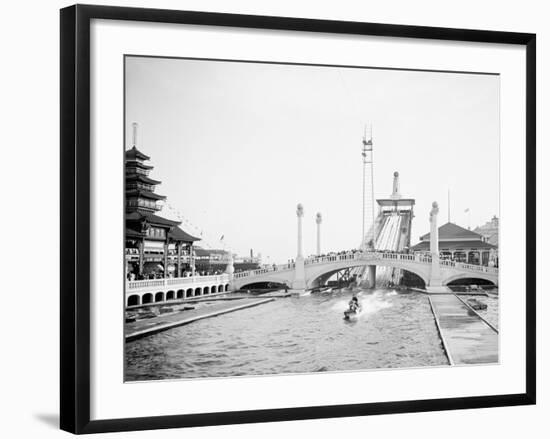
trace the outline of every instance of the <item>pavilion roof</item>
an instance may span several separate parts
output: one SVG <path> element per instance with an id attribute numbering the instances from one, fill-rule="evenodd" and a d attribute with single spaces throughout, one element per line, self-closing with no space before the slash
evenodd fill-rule
<path id="1" fill-rule="evenodd" d="M 486 242 L 479 240 L 472 240 L 470 241 L 455 241 L 439 242 L 439 250 L 442 251 L 449 250 L 456 251 L 454 250 L 477 249 L 481 249 L 485 250 L 496 249 L 496 246 Z M 410 250 L 415 251 L 429 251 L 430 247 L 430 241 L 422 241 L 417 244 L 411 247 Z"/>
<path id="2" fill-rule="evenodd" d="M 182 223 L 179 221 L 175 221 L 167 219 L 151 213 L 146 213 L 139 211 L 135 211 L 130 213 L 126 214 L 126 221 L 133 221 L 138 222 L 144 220 L 154 225 L 167 226 L 171 227 L 180 225 Z"/>
<path id="3" fill-rule="evenodd" d="M 176 226 L 170 231 L 168 235 L 172 240 L 186 242 L 192 242 L 199 241 L 200 239 L 189 234 L 183 230 L 179 227 Z"/>
<path id="4" fill-rule="evenodd" d="M 125 159 L 130 161 L 137 160 L 148 160 L 151 158 L 140 151 L 134 146 L 131 149 L 126 151 L 125 154 Z"/>
<path id="5" fill-rule="evenodd" d="M 464 228 L 453 223 L 449 222 L 438 228 L 439 234 L 439 241 L 457 241 L 478 240 L 483 241 L 483 236 L 480 234 Z M 420 241 L 430 241 L 430 232 L 420 237 Z"/>

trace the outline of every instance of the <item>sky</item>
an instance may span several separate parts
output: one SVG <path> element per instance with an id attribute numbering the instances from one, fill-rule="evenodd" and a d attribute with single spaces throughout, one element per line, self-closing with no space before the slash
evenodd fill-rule
<path id="1" fill-rule="evenodd" d="M 361 244 L 362 208 L 362 175 L 361 142 L 365 126 L 372 126 L 374 149 L 374 198 L 388 198 L 392 190 L 393 171 L 399 171 L 402 196 L 416 200 L 411 243 L 429 231 L 429 213 L 433 200 L 440 205 L 439 225 L 447 222 L 449 204 L 451 222 L 473 228 L 488 221 L 499 212 L 499 76 L 492 75 L 338 67 L 305 66 L 221 61 L 138 57 L 126 57 L 126 150 L 132 146 L 132 122 L 138 123 L 137 148 L 151 157 L 151 177 L 162 181 L 155 192 L 168 196 L 161 214 L 169 218 L 180 215 L 184 220 L 181 227 L 190 233 L 202 236 L 205 246 L 229 249 L 241 255 L 261 253 L 264 263 L 284 263 L 296 256 L 296 204 L 303 203 L 305 212 L 303 226 L 305 255 L 314 254 L 316 247 L 316 212 L 322 213 L 322 252 L 356 248 Z"/>

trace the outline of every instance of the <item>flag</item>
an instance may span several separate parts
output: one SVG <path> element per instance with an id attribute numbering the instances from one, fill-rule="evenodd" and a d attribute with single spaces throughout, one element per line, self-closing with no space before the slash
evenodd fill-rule
<path id="1" fill-rule="evenodd" d="M 471 210 L 468 208 L 464 210 L 464 213 L 467 213 Z"/>

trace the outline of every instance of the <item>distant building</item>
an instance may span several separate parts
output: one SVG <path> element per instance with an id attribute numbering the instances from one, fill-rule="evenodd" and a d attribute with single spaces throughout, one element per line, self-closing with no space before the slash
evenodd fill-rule
<path id="1" fill-rule="evenodd" d="M 186 273 L 190 274 L 194 272 L 193 243 L 200 240 L 179 228 L 180 222 L 167 219 L 155 214 L 162 208 L 158 202 L 163 200 L 167 197 L 155 193 L 155 187 L 162 182 L 150 178 L 149 174 L 153 167 L 145 163 L 150 158 L 138 150 L 134 146 L 125 152 L 125 246 L 127 275 L 129 279 L 139 279 L 155 277 L 181 277 Z"/>
<path id="2" fill-rule="evenodd" d="M 440 257 L 444 259 L 479 265 L 498 265 L 497 246 L 486 241 L 486 239 L 482 234 L 466 229 L 455 224 L 449 222 L 439 227 L 439 245 Z M 420 242 L 412 247 L 410 251 L 417 252 L 429 252 L 430 248 L 430 234 L 428 233 L 420 237 Z"/>
<path id="3" fill-rule="evenodd" d="M 195 266 L 197 271 L 202 272 L 204 271 L 209 272 L 224 272 L 227 266 L 229 258 L 229 253 L 227 250 L 219 249 L 207 249 L 197 246 L 194 247 L 195 259 Z M 260 268 L 261 260 L 259 257 L 255 257 L 252 253 L 250 257 L 240 257 L 236 255 L 233 255 L 233 265 L 236 272 L 247 270 L 252 270 Z"/>
<path id="4" fill-rule="evenodd" d="M 485 238 L 487 242 L 498 247 L 499 243 L 499 218 L 495 215 L 492 219 L 483 225 L 475 228 L 474 232 L 481 234 Z"/>

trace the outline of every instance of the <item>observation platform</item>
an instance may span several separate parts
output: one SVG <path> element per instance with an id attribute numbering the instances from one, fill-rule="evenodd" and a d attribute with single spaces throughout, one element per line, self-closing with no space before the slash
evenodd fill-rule
<path id="1" fill-rule="evenodd" d="M 428 295 L 444 348 L 451 365 L 499 363 L 499 337 L 498 330 L 484 319 L 474 310 L 462 300 L 454 294 Z"/>

